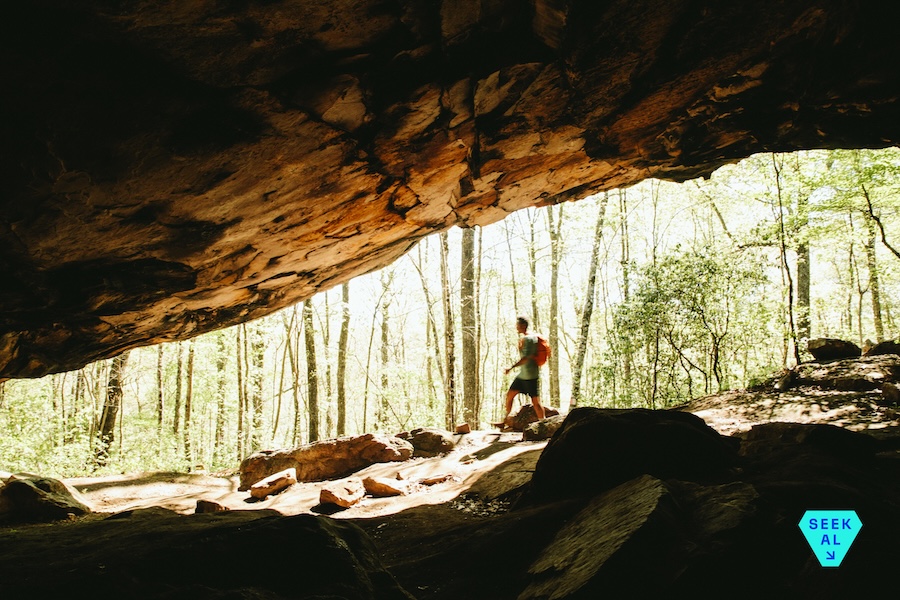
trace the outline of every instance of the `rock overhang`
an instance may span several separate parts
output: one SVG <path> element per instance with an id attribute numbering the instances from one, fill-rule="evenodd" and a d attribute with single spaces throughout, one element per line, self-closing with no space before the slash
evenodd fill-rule
<path id="1" fill-rule="evenodd" d="M 0 36 L 7 93 L 1 99 L 0 173 L 6 190 L 0 205 L 0 379 L 69 370 L 136 346 L 181 339 L 267 314 L 397 259 L 423 237 L 451 226 L 488 225 L 521 208 L 577 199 L 653 177 L 685 181 L 759 151 L 895 145 L 900 139 L 900 73 L 892 63 L 900 42 L 890 30 L 892 8 L 851 5 L 838 1 L 739 3 L 535 1 L 524 6 L 516 2 L 290 0 L 242 3 L 116 2 L 44 0 L 9 9 Z"/>

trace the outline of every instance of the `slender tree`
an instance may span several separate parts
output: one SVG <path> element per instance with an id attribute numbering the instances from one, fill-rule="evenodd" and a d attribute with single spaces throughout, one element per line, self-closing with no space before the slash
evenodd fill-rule
<path id="1" fill-rule="evenodd" d="M 337 371 L 337 435 L 342 436 L 346 434 L 346 367 L 349 335 L 351 319 L 350 302 L 350 283 L 345 283 L 341 286 L 342 294 L 341 314 L 342 314 L 340 335 L 338 344 Z"/>
<path id="2" fill-rule="evenodd" d="M 572 396 L 570 402 L 570 408 L 578 407 L 581 400 L 581 384 L 593 310 L 600 251 L 603 237 L 603 228 L 609 193 L 605 191 L 598 209 L 590 262 L 587 275 L 587 288 L 585 293 L 584 304 L 581 311 L 580 328 L 572 377 Z"/>
<path id="3" fill-rule="evenodd" d="M 186 369 L 186 387 L 184 407 L 184 427 L 183 431 L 184 447 L 184 456 L 189 468 L 193 467 L 192 440 L 192 413 L 193 391 L 194 369 L 195 339 L 191 339 L 188 345 L 188 355 Z"/>
<path id="4" fill-rule="evenodd" d="M 627 303 L 631 297 L 630 282 L 630 266 L 631 258 L 628 219 L 628 206 L 626 190 L 618 190 L 620 226 L 620 265 L 622 282 L 621 293 L 623 303 Z M 623 387 L 627 388 L 631 386 L 633 357 L 630 349 L 626 349 L 622 356 L 622 379 Z"/>
<path id="5" fill-rule="evenodd" d="M 529 210 L 529 225 L 528 260 L 530 273 L 531 323 L 535 331 L 540 331 L 541 327 L 538 306 L 537 273 L 537 249 L 536 232 L 537 210 Z"/>
<path id="6" fill-rule="evenodd" d="M 244 374 L 243 347 L 242 339 L 245 332 L 245 327 L 243 324 L 234 328 L 235 330 L 235 349 L 236 371 L 237 398 L 236 443 L 237 461 L 239 462 L 244 458 L 245 452 L 245 425 L 244 421 L 245 415 L 246 397 L 244 383 L 243 384 Z"/>
<path id="7" fill-rule="evenodd" d="M 176 363 L 176 373 L 174 407 L 172 430 L 176 437 L 176 445 L 177 443 L 177 437 L 180 431 L 180 426 L 182 395 L 182 383 L 183 361 L 182 343 L 180 341 L 176 343 L 176 352 L 177 356 Z"/>
<path id="8" fill-rule="evenodd" d="M 224 460 L 225 424 L 227 377 L 226 369 L 227 359 L 227 343 L 225 331 L 216 332 L 216 370 L 217 376 L 215 429 L 213 461 L 217 466 Z"/>
<path id="9" fill-rule="evenodd" d="M 559 301 L 558 292 L 559 268 L 562 251 L 562 240 L 561 231 L 563 216 L 563 205 L 559 204 L 555 212 L 552 206 L 547 209 L 548 231 L 550 236 L 551 248 L 550 308 L 548 338 L 551 348 L 558 349 L 560 345 L 559 326 Z M 560 406 L 559 351 L 552 352 L 548 360 L 550 402 L 550 406 Z M 554 220 L 554 211 L 556 215 Z"/>
<path id="10" fill-rule="evenodd" d="M 302 316 L 304 324 L 304 335 L 306 352 L 307 372 L 307 395 L 309 418 L 308 429 L 310 442 L 319 440 L 319 418 L 318 395 L 319 380 L 315 342 L 315 331 L 313 319 L 312 300 L 308 298 L 303 305 Z"/>
<path id="11" fill-rule="evenodd" d="M 460 307 L 462 340 L 463 402 L 463 409 L 462 420 L 476 428 L 479 420 L 478 411 L 478 374 L 476 326 L 475 265 L 475 233 L 473 228 L 462 229 Z"/>
<path id="12" fill-rule="evenodd" d="M 418 245 L 417 250 L 418 258 L 412 263 L 419 276 L 426 307 L 428 321 L 427 325 L 426 344 L 427 348 L 426 355 L 426 370 L 431 394 L 436 398 L 436 392 L 433 385 L 432 368 L 435 364 L 438 371 L 438 379 L 443 385 L 445 381 L 442 357 L 439 342 L 440 338 L 437 327 L 437 319 L 434 313 L 434 307 L 436 303 L 433 299 L 424 272 L 422 250 L 423 244 L 427 250 L 427 245 L 423 242 Z"/>
<path id="13" fill-rule="evenodd" d="M 866 201 L 867 207 L 866 209 L 869 217 L 876 225 L 879 231 L 882 244 L 896 257 L 900 260 L 900 251 L 888 242 L 885 231 L 885 227 L 880 217 L 875 213 L 870 195 L 866 186 L 863 183 L 862 188 L 863 194 Z"/>
<path id="14" fill-rule="evenodd" d="M 445 318 L 445 333 L 446 375 L 445 390 L 446 394 L 445 415 L 445 426 L 449 429 L 453 428 L 456 418 L 455 410 L 456 398 L 455 365 L 455 347 L 454 320 L 452 307 L 448 260 L 449 250 L 448 234 L 443 231 L 440 235 L 441 247 L 441 272 L 443 305 Z"/>
<path id="15" fill-rule="evenodd" d="M 106 387 L 106 398 L 97 428 L 97 438 L 94 451 L 94 463 L 96 467 L 101 467 L 106 465 L 109 459 L 110 449 L 115 439 L 115 425 L 121 407 L 123 395 L 123 384 L 124 372 L 128 357 L 128 351 L 113 358 L 110 369 Z"/>
<path id="16" fill-rule="evenodd" d="M 799 348 L 795 323 L 794 292 L 794 283 L 787 255 L 787 234 L 785 228 L 784 214 L 785 210 L 783 198 L 783 187 L 781 177 L 782 166 L 779 162 L 775 154 L 771 154 L 772 167 L 775 174 L 777 205 L 777 216 L 779 227 L 779 240 L 782 269 L 787 280 L 786 287 L 788 299 L 787 304 L 787 310 L 789 322 L 789 329 L 790 341 L 793 348 L 794 364 L 800 364 Z"/>
<path id="17" fill-rule="evenodd" d="M 384 430 L 388 427 L 390 409 L 391 410 L 389 394 L 390 386 L 389 370 L 390 358 L 389 346 L 390 340 L 390 309 L 392 298 L 390 289 L 393 278 L 393 273 L 388 277 L 383 269 L 381 274 L 382 292 L 382 300 L 380 304 L 381 319 L 380 336 L 380 369 L 381 373 L 380 404 L 377 414 L 377 425 L 380 430 Z"/>
<path id="18" fill-rule="evenodd" d="M 157 345 L 157 365 L 156 372 L 157 394 L 157 438 L 161 440 L 164 416 L 164 393 L 163 389 L 164 375 L 163 344 Z"/>
<path id="19" fill-rule="evenodd" d="M 519 313 L 518 287 L 515 266 L 515 255 L 512 244 L 512 236 L 508 222 L 512 219 L 507 219 L 503 221 L 503 227 L 507 249 L 507 256 L 509 261 L 510 275 L 512 287 L 514 312 L 518 315 Z"/>
<path id="20" fill-rule="evenodd" d="M 250 364 L 247 373 L 250 381 L 249 386 L 250 391 L 248 408 L 250 412 L 250 436 L 249 449 L 256 452 L 263 444 L 263 402 L 264 360 L 266 341 L 261 322 L 257 321 L 249 329 L 250 348 L 249 353 Z M 245 347 L 245 360 L 248 355 Z M 245 346 L 248 340 L 245 336 Z"/>
<path id="21" fill-rule="evenodd" d="M 873 318 L 873 324 L 875 331 L 877 341 L 880 342 L 884 341 L 884 328 L 883 326 L 879 272 L 875 249 L 876 243 L 876 226 L 874 221 L 869 217 L 868 213 L 864 213 L 865 217 L 866 229 L 867 237 L 864 246 L 869 278 L 869 282 L 868 286 L 871 293 L 871 302 Z"/>
<path id="22" fill-rule="evenodd" d="M 796 266 L 797 272 L 797 333 L 800 340 L 809 339 L 811 335 L 811 254 L 808 238 L 809 213 L 808 197 L 801 192 L 798 196 L 797 213 L 797 233 L 798 237 Z"/>

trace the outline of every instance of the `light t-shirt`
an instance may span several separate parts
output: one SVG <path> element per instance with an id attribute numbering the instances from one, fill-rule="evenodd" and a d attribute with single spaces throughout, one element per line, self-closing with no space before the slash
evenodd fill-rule
<path id="1" fill-rule="evenodd" d="M 520 338 L 519 343 L 520 358 L 531 357 L 529 360 L 519 367 L 518 378 L 524 380 L 533 380 L 539 378 L 539 368 L 534 359 L 537 352 L 537 336 L 530 334 L 526 334 Z"/>

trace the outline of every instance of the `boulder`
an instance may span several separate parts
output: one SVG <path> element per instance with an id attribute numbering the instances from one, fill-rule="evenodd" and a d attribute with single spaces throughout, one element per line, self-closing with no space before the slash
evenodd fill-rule
<path id="1" fill-rule="evenodd" d="M 553 435 L 561 426 L 566 416 L 557 414 L 529 424 L 523 429 L 523 440 L 530 441 L 536 441 L 550 439 Z"/>
<path id="2" fill-rule="evenodd" d="M 862 353 L 860 347 L 851 342 L 839 339 L 829 338 L 818 338 L 810 340 L 807 345 L 808 350 L 817 361 L 827 361 L 839 359 L 859 357 Z"/>
<path id="3" fill-rule="evenodd" d="M 433 428 L 418 428 L 399 434 L 396 436 L 407 441 L 414 447 L 414 457 L 433 457 L 446 454 L 453 450 L 455 446 L 455 441 L 451 433 L 444 430 Z"/>
<path id="4" fill-rule="evenodd" d="M 892 354 L 880 354 L 822 361 L 801 363 L 793 368 L 792 386 L 810 386 L 823 389 L 842 391 L 866 391 L 878 389 L 886 382 L 900 382 L 900 356 Z"/>
<path id="5" fill-rule="evenodd" d="M 882 395 L 884 399 L 884 402 L 890 406 L 896 406 L 900 405 L 900 389 L 896 384 L 888 382 L 883 384 L 881 388 Z"/>
<path id="6" fill-rule="evenodd" d="M 524 431 L 527 426 L 538 421 L 538 419 L 533 405 L 529 403 L 523 405 L 517 410 L 513 411 L 504 421 L 504 427 L 516 431 Z M 559 411 L 555 408 L 548 406 L 544 406 L 545 418 L 547 418 L 559 415 Z"/>
<path id="7" fill-rule="evenodd" d="M 722 436 L 693 414 L 675 411 L 640 409 L 606 409 L 580 407 L 572 410 L 566 417 L 561 427 L 547 444 L 536 466 L 530 488 L 522 498 L 525 504 L 553 499 L 591 496 L 646 473 L 660 479 L 671 478 L 690 479 L 708 477 L 716 473 L 726 472 L 738 464 L 738 441 Z"/>
<path id="8" fill-rule="evenodd" d="M 872 356 L 886 354 L 892 354 L 900 356 L 900 343 L 894 340 L 880 342 L 873 345 L 864 352 L 864 356 Z"/>
<path id="9" fill-rule="evenodd" d="M 406 493 L 405 486 L 397 480 L 393 480 L 385 478 L 367 477 L 363 479 L 363 485 L 367 494 L 376 497 L 388 497 L 404 495 Z"/>
<path id="10" fill-rule="evenodd" d="M 269 476 L 257 482 L 250 486 L 250 494 L 252 498 L 259 499 L 263 499 L 268 496 L 279 492 L 293 484 L 297 483 L 296 469 L 290 468 Z"/>
<path id="11" fill-rule="evenodd" d="M 20 477 L 13 475 L 0 488 L 0 521 L 21 522 L 46 522 L 69 519 L 71 515 L 79 516 L 92 512 L 77 492 L 59 480 L 43 477 Z"/>
<path id="12" fill-rule="evenodd" d="M 201 499 L 197 501 L 195 511 L 196 514 L 207 513 L 226 512 L 230 510 L 229 508 L 215 501 Z"/>
<path id="13" fill-rule="evenodd" d="M 350 478 L 340 481 L 326 483 L 320 490 L 320 503 L 333 505 L 343 508 L 348 508 L 356 504 L 362 500 L 365 495 L 366 491 L 362 481 L 357 478 Z"/>
<path id="14" fill-rule="evenodd" d="M 258 452 L 244 459 L 240 466 L 240 490 L 247 490 L 255 483 L 275 473 L 291 468 L 295 469 L 297 481 L 305 482 L 329 480 L 344 477 L 372 464 L 407 460 L 412 457 L 414 449 L 411 443 L 396 437 L 372 434 L 365 434 L 359 436 L 345 437 L 315 442 L 289 450 L 267 450 Z"/>

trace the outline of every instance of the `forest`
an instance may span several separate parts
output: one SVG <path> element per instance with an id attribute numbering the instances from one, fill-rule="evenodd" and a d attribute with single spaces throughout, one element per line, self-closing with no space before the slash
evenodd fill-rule
<path id="1" fill-rule="evenodd" d="M 531 317 L 532 329 L 548 336 L 554 352 L 542 371 L 542 400 L 564 413 L 576 406 L 665 408 L 720 391 L 754 386 L 785 368 L 807 360 L 806 340 L 821 337 L 842 338 L 862 347 L 900 335 L 895 299 L 900 289 L 900 149 L 763 153 L 717 170 L 708 178 L 677 183 L 652 180 L 575 202 L 522 210 L 486 228 L 457 228 L 426 238 L 391 267 L 359 277 L 264 318 L 183 341 L 136 349 L 75 371 L 0 383 L 0 469 L 61 477 L 151 470 L 233 472 L 242 458 L 260 449 L 287 448 L 322 439 L 371 432 L 397 433 L 419 427 L 453 428 L 462 422 L 481 430 L 502 415 L 502 398 L 512 377 L 503 371 L 517 360 L 515 320 L 519 314 Z"/>

